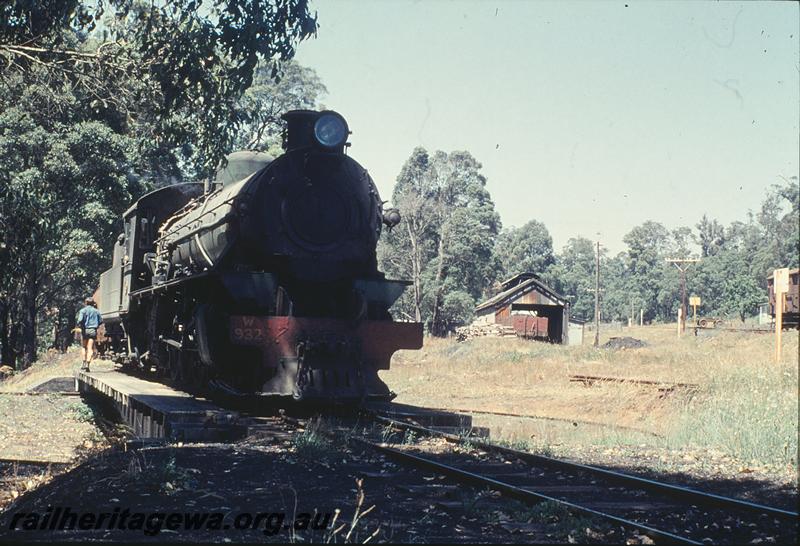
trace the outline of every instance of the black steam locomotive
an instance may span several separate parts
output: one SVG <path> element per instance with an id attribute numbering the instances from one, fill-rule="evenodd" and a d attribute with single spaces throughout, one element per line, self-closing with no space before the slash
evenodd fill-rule
<path id="1" fill-rule="evenodd" d="M 124 214 L 124 231 L 115 243 L 112 267 L 101 275 L 97 298 L 105 323 L 104 344 L 108 353 L 119 363 L 163 374 L 192 390 L 219 389 L 232 393 L 288 397 L 298 400 L 359 400 L 392 396 L 377 370 L 388 369 L 391 356 L 397 349 L 422 347 L 422 326 L 418 323 L 393 322 L 388 310 L 408 283 L 386 279 L 377 267 L 376 247 L 383 225 L 394 226 L 401 220 L 397 209 L 386 210 L 367 171 L 345 153 L 349 131 L 344 118 L 335 112 L 298 110 L 285 113 L 284 153 L 275 159 L 258 152 L 235 152 L 212 183 L 186 183 L 161 188 L 142 197 Z"/>

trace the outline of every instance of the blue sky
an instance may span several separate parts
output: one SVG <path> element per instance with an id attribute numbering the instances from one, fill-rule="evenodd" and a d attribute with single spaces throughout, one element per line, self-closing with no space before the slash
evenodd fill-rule
<path id="1" fill-rule="evenodd" d="M 415 146 L 447 151 L 468 150 L 482 163 L 490 191 L 505 226 L 518 226 L 533 218 L 546 223 L 558 250 L 573 236 L 599 237 L 613 253 L 625 249 L 621 238 L 634 226 L 650 218 L 672 227 L 695 224 L 704 212 L 727 224 L 759 206 L 767 187 L 798 173 L 800 96 L 800 11 L 797 3 L 759 2 L 598 2 L 482 1 L 315 1 L 311 2 L 319 17 L 318 38 L 301 43 L 296 60 L 317 70 L 329 92 L 323 104 L 345 115 L 353 132 L 350 153 L 370 171 L 385 199 L 389 199 L 399 170 Z"/>

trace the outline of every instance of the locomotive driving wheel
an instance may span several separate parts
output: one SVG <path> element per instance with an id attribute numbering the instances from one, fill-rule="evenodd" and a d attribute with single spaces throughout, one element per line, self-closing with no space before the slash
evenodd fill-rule
<path id="1" fill-rule="evenodd" d="M 203 390 L 206 386 L 207 378 L 205 367 L 199 362 L 195 351 L 191 350 L 181 351 L 181 369 L 183 384 L 189 389 L 193 391 Z"/>

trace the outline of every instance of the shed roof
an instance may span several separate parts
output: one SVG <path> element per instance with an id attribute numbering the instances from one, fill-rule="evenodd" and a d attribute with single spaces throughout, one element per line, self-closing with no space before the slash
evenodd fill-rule
<path id="1" fill-rule="evenodd" d="M 538 276 L 532 273 L 523 273 L 513 277 L 502 283 L 505 290 L 480 304 L 475 309 L 476 312 L 491 308 L 497 308 L 502 307 L 524 294 L 533 290 L 536 290 L 555 300 L 561 305 L 568 305 L 566 298 L 542 282 Z"/>
<path id="2" fill-rule="evenodd" d="M 800 268 L 790 268 L 788 272 L 789 275 L 794 275 L 800 273 Z M 769 273 L 767 277 L 767 279 L 773 279 L 774 275 L 774 271 L 770 273 Z"/>
<path id="3" fill-rule="evenodd" d="M 540 276 L 534 273 L 530 272 L 523 272 L 515 275 L 501 282 L 501 286 L 504 291 L 510 288 L 519 284 L 525 280 L 533 278 L 538 280 L 542 280 Z"/>

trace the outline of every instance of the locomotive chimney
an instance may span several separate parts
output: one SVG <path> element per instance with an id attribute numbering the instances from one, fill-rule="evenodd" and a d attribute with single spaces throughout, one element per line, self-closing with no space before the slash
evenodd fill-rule
<path id="1" fill-rule="evenodd" d="M 285 151 L 290 151 L 295 149 L 308 147 L 313 145 L 313 126 L 319 114 L 318 112 L 309 110 L 294 110 L 286 113 L 282 116 L 287 123 L 286 132 L 284 138 L 284 146 Z"/>
<path id="2" fill-rule="evenodd" d="M 287 122 L 283 145 L 285 152 L 303 148 L 315 148 L 325 152 L 342 153 L 345 147 L 347 138 L 350 133 L 346 122 L 340 114 L 332 111 L 293 110 L 286 113 L 281 117 Z"/>

